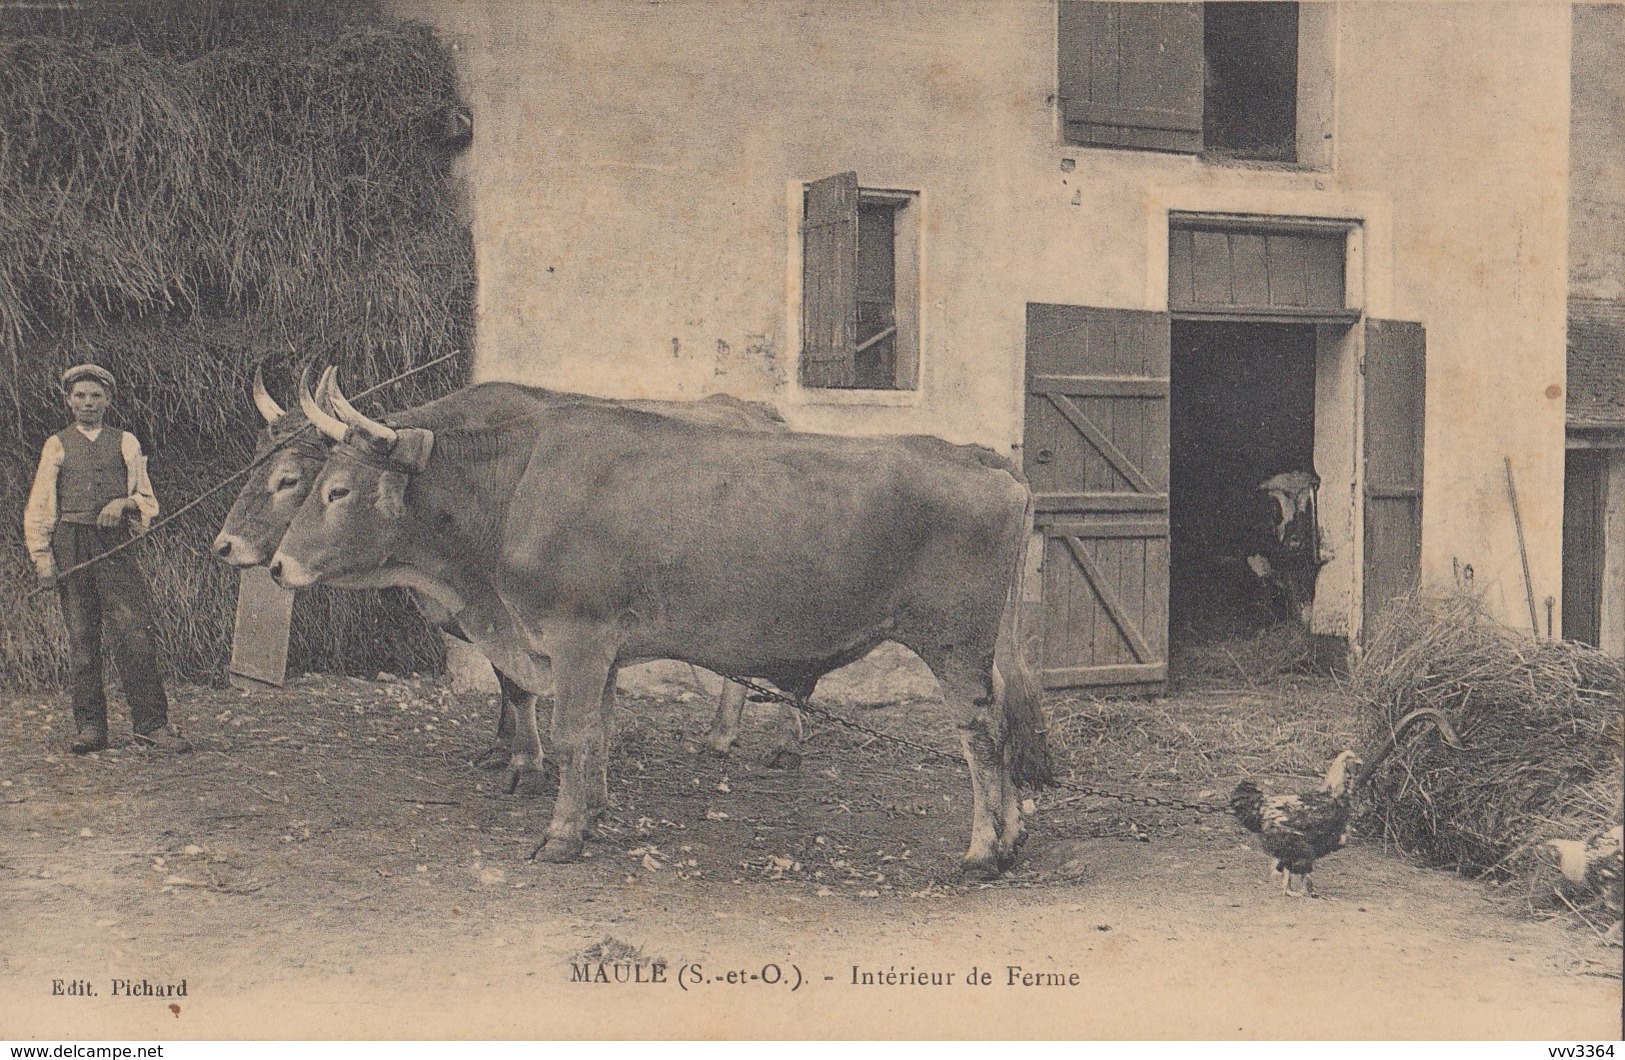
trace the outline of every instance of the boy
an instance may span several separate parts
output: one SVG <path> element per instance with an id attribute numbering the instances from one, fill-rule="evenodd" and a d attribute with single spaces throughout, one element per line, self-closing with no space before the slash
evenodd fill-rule
<path id="1" fill-rule="evenodd" d="M 167 722 L 167 700 L 157 666 L 148 589 L 128 549 L 64 578 L 60 573 L 116 546 L 129 537 L 128 519 L 135 517 L 138 532 L 144 532 L 158 512 L 139 442 L 131 433 L 103 427 L 103 419 L 116 389 L 112 374 L 96 364 L 83 364 L 68 369 L 61 377 L 61 389 L 74 423 L 46 440 L 24 517 L 25 540 L 42 588 L 58 588 L 69 639 L 73 708 L 78 734 L 70 749 L 79 755 L 107 748 L 108 736 L 101 648 L 104 619 L 111 629 L 137 744 L 153 750 L 181 753 L 192 749 Z"/>

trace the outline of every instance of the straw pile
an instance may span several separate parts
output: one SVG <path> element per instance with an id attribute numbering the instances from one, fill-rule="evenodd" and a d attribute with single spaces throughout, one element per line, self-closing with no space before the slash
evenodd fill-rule
<path id="1" fill-rule="evenodd" d="M 289 400 L 296 363 L 312 357 L 340 364 L 352 391 L 467 345 L 472 329 L 473 256 L 454 183 L 456 84 L 448 54 L 428 27 L 381 17 L 369 5 L 310 0 L 142 0 L 0 10 L 0 686 L 35 687 L 61 676 L 64 648 L 55 603 L 48 597 L 22 598 L 32 583 L 17 525 L 43 438 L 67 422 L 54 381 L 67 364 L 95 359 L 122 381 L 110 423 L 134 431 L 146 448 L 159 501 L 170 512 L 246 462 L 259 421 L 247 396 L 253 367 L 263 361 L 272 390 Z M 228 648 L 236 578 L 214 566 L 207 547 L 231 498 L 229 491 L 137 549 L 154 585 L 160 639 L 172 674 L 196 680 L 220 676 Z M 393 595 L 315 592 L 297 606 L 292 666 L 360 671 L 429 669 L 438 664 L 438 643 Z M 379 395 L 390 407 L 412 404 L 454 387 L 461 369 L 451 362 Z"/>
<path id="2" fill-rule="evenodd" d="M 1216 684 L 1241 685 L 1254 689 L 1292 675 L 1311 673 L 1315 668 L 1315 656 L 1309 632 L 1302 623 L 1287 621 L 1233 636 L 1202 638 L 1190 634 L 1174 646 L 1175 656 L 1170 661 L 1170 668 L 1181 685 L 1189 683 L 1207 687 Z"/>
<path id="3" fill-rule="evenodd" d="M 1531 895 L 1550 899 L 1555 874 L 1540 844 L 1552 838 L 1586 839 L 1621 821 L 1622 731 L 1625 679 L 1620 663 L 1595 649 L 1570 642 L 1535 641 L 1497 624 L 1469 594 L 1408 600 L 1384 618 L 1351 676 L 1351 689 L 1361 704 L 1364 727 L 1362 746 L 1374 751 L 1389 741 L 1393 723 L 1415 707 L 1438 707 L 1452 721 L 1467 749 L 1453 752 L 1429 728 L 1413 729 L 1391 755 L 1374 769 L 1363 832 L 1381 836 L 1425 863 L 1501 880 L 1524 880 Z"/>

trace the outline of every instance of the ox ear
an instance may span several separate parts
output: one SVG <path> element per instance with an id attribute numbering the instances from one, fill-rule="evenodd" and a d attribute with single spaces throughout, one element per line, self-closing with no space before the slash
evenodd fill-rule
<path id="1" fill-rule="evenodd" d="M 411 474 L 422 474 L 426 469 L 435 444 L 435 435 L 428 429 L 404 427 L 396 430 L 396 440 L 389 454 L 389 462 L 393 466 Z"/>
<path id="2" fill-rule="evenodd" d="M 378 482 L 375 508 L 380 515 L 387 519 L 393 520 L 401 518 L 405 511 L 405 500 L 404 495 L 410 481 L 409 475 L 402 471 L 388 470 L 382 472 Z"/>

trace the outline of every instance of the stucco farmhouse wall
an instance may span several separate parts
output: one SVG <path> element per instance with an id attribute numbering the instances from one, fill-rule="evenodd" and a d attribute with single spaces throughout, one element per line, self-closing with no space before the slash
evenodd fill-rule
<path id="1" fill-rule="evenodd" d="M 1527 604 L 1502 458 L 1513 459 L 1535 598 L 1559 594 L 1567 225 L 1570 23 L 1567 4 L 1352 2 L 1303 4 L 1301 76 L 1314 105 L 1305 168 L 1222 165 L 1189 156 L 1064 145 L 1056 116 L 1056 6 L 1047 0 L 810 0 L 796 4 L 709 0 L 401 0 L 395 11 L 432 22 L 456 46 L 476 129 L 465 163 L 477 245 L 480 291 L 476 377 L 516 379 L 600 394 L 693 398 L 718 390 L 777 402 L 796 427 L 837 432 L 926 432 L 1010 451 L 1021 439 L 1025 307 L 1030 301 L 1155 310 L 1166 308 L 1168 210 L 1224 211 L 1355 218 L 1361 224 L 1349 242 L 1349 299 L 1371 317 L 1420 321 L 1428 330 L 1423 580 L 1444 585 L 1466 563 L 1503 618 L 1527 626 Z M 851 169 L 864 186 L 919 192 L 921 365 L 917 391 L 862 396 L 798 387 L 800 185 Z M 1328 483 L 1327 519 L 1342 524 L 1342 566 L 1325 572 L 1340 610 L 1357 609 L 1358 340 L 1349 340 L 1321 387 L 1316 461 Z"/>

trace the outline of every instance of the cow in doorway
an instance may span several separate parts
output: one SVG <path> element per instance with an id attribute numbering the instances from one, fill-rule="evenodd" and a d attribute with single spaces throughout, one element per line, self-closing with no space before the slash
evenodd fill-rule
<path id="1" fill-rule="evenodd" d="M 1263 594 L 1265 606 L 1274 617 L 1309 625 L 1318 571 L 1333 557 L 1322 541 L 1318 517 L 1318 489 L 1321 481 L 1313 471 L 1296 471 L 1277 474 L 1261 482 L 1256 489 L 1257 521 L 1246 563 Z"/>

